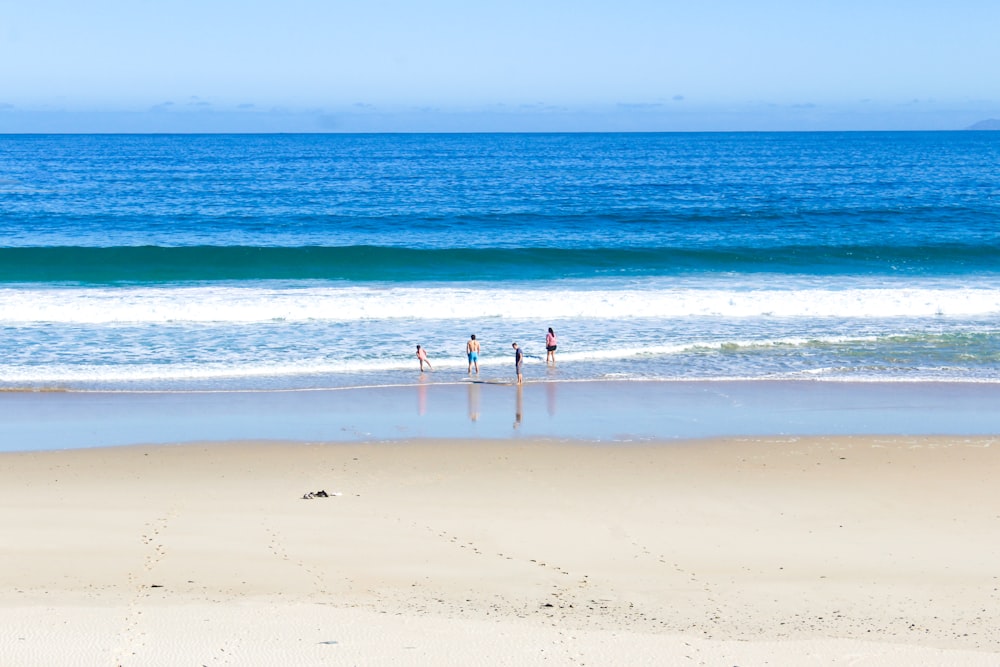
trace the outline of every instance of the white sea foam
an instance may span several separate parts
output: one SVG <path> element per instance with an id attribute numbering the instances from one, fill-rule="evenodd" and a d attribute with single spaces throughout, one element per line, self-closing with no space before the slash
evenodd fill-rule
<path id="1" fill-rule="evenodd" d="M 332 322 L 405 319 L 465 320 L 491 318 L 549 321 L 556 319 L 615 319 L 701 317 L 747 318 L 758 317 L 793 318 L 978 317 L 1000 315 L 1000 286 L 971 287 L 957 285 L 922 287 L 878 287 L 766 289 L 745 289 L 646 287 L 638 289 L 570 288 L 563 289 L 455 287 L 261 287 L 205 286 L 190 287 L 0 288 L 0 322 L 21 324 L 38 322 L 93 324 L 190 322 L 197 323 L 238 323 L 327 321 Z"/>
<path id="2" fill-rule="evenodd" d="M 392 377 L 416 372 L 416 360 L 408 351 L 371 349 L 355 354 L 332 353 L 323 347 L 304 352 L 299 359 L 288 359 L 282 351 L 249 349 L 242 354 L 231 353 L 220 358 L 215 352 L 192 351 L 187 359 L 174 359 L 168 364 L 143 362 L 144 353 L 152 354 L 156 352 L 154 344 L 147 348 L 127 347 L 99 364 L 87 361 L 90 355 L 81 353 L 77 361 L 44 363 L 0 363 L 2 386 L 58 385 L 62 384 L 190 382 L 269 378 Z M 583 379 L 596 368 L 599 377 L 625 379 L 688 379 L 707 376 L 691 363 L 691 354 L 724 352 L 730 355 L 745 355 L 769 348 L 784 348 L 782 353 L 795 354 L 794 349 L 813 350 L 822 345 L 862 345 L 879 341 L 877 336 L 861 337 L 830 336 L 810 338 L 734 339 L 640 346 L 620 342 L 599 347 L 586 347 L 557 353 L 560 367 L 570 372 L 559 375 L 560 379 Z M 436 373 L 430 377 L 436 382 L 459 378 L 468 366 L 464 353 L 441 354 L 431 356 Z M 512 366 L 512 353 L 505 347 L 488 349 L 480 358 L 478 366 L 487 371 Z M 825 377 L 851 370 L 819 366 L 811 369 L 789 371 L 779 374 L 784 377 Z M 548 369 L 541 348 L 533 350 L 526 346 L 528 368 Z M 956 377 L 961 376 L 962 368 L 926 368 L 926 376 L 945 371 Z M 663 374 L 674 357 L 683 365 L 672 373 Z M 717 376 L 731 379 L 745 376 L 728 374 Z M 630 370 L 615 370 L 623 367 L 619 361 L 629 365 Z"/>
<path id="3" fill-rule="evenodd" d="M 466 371 L 465 340 L 473 331 L 484 344 L 480 365 L 489 376 L 508 376 L 512 367 L 511 340 L 518 340 L 528 357 L 529 376 L 582 380 L 608 376 L 626 379 L 797 378 L 837 379 L 865 377 L 982 380 L 998 379 L 995 323 L 1000 310 L 1000 283 L 983 281 L 973 286 L 943 280 L 887 283 L 855 278 L 833 286 L 805 281 L 698 281 L 694 280 L 606 281 L 557 281 L 546 284 L 359 285 L 256 283 L 252 285 L 55 287 L 15 286 L 0 289 L 0 327 L 7 328 L 0 350 L 0 387 L 29 386 L 173 388 L 318 387 L 399 382 L 416 374 L 415 342 L 427 348 L 436 372 L 427 378 L 433 383 L 460 379 Z M 560 334 L 558 370 L 544 367 L 543 328 L 553 325 Z"/>

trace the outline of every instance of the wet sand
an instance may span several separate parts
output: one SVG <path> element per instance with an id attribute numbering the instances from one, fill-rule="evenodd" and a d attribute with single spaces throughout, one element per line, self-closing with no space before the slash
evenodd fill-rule
<path id="1" fill-rule="evenodd" d="M 0 453 L 0 623 L 0 663 L 16 665 L 336 664 L 391 665 L 545 664 L 878 665 L 996 665 L 1000 651 L 1000 515 L 995 484 L 1000 468 L 1000 441 L 986 436 L 751 437 L 653 441 L 641 443 L 467 438 L 386 442 L 226 442 Z M 303 494 L 321 490 L 331 497 L 304 499 Z"/>
<path id="2" fill-rule="evenodd" d="M 429 374 L 416 384 L 390 387 L 294 391 L 198 392 L 0 392 L 0 451 L 35 450 L 204 441 L 261 440 L 366 442 L 379 440 L 428 439 L 536 438 L 620 442 L 754 436 L 897 435 L 1000 435 L 1000 383 L 853 383 L 800 381 L 610 382 L 547 382 L 530 378 L 521 389 L 484 373 L 484 382 L 441 382 L 442 374 Z"/>

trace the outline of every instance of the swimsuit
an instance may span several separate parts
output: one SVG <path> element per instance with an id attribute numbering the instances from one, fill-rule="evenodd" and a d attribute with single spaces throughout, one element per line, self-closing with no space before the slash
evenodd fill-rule
<path id="1" fill-rule="evenodd" d="M 473 351 L 468 353 L 468 359 L 470 363 L 472 363 L 478 361 L 478 352 Z"/>

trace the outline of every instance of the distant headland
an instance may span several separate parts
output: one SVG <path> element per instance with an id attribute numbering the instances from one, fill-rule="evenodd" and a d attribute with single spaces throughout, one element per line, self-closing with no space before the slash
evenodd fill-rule
<path id="1" fill-rule="evenodd" d="M 1000 130 L 1000 119 L 987 119 L 978 122 L 965 129 L 969 130 Z"/>

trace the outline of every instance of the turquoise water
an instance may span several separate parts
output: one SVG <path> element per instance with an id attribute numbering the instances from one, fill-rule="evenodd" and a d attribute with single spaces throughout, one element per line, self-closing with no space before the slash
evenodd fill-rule
<path id="1" fill-rule="evenodd" d="M 811 379 L 815 380 L 1000 383 L 1000 134 L 984 132 L 925 133 L 433 135 L 0 136 L 0 389 L 202 390 L 343 387 L 416 383 L 415 344 L 426 346 L 436 370 L 423 381 L 446 384 L 465 377 L 464 343 L 472 332 L 483 342 L 483 377 L 510 376 L 512 340 L 528 350 L 527 380 Z M 545 329 L 552 326 L 561 337 L 556 368 L 542 364 Z"/>

